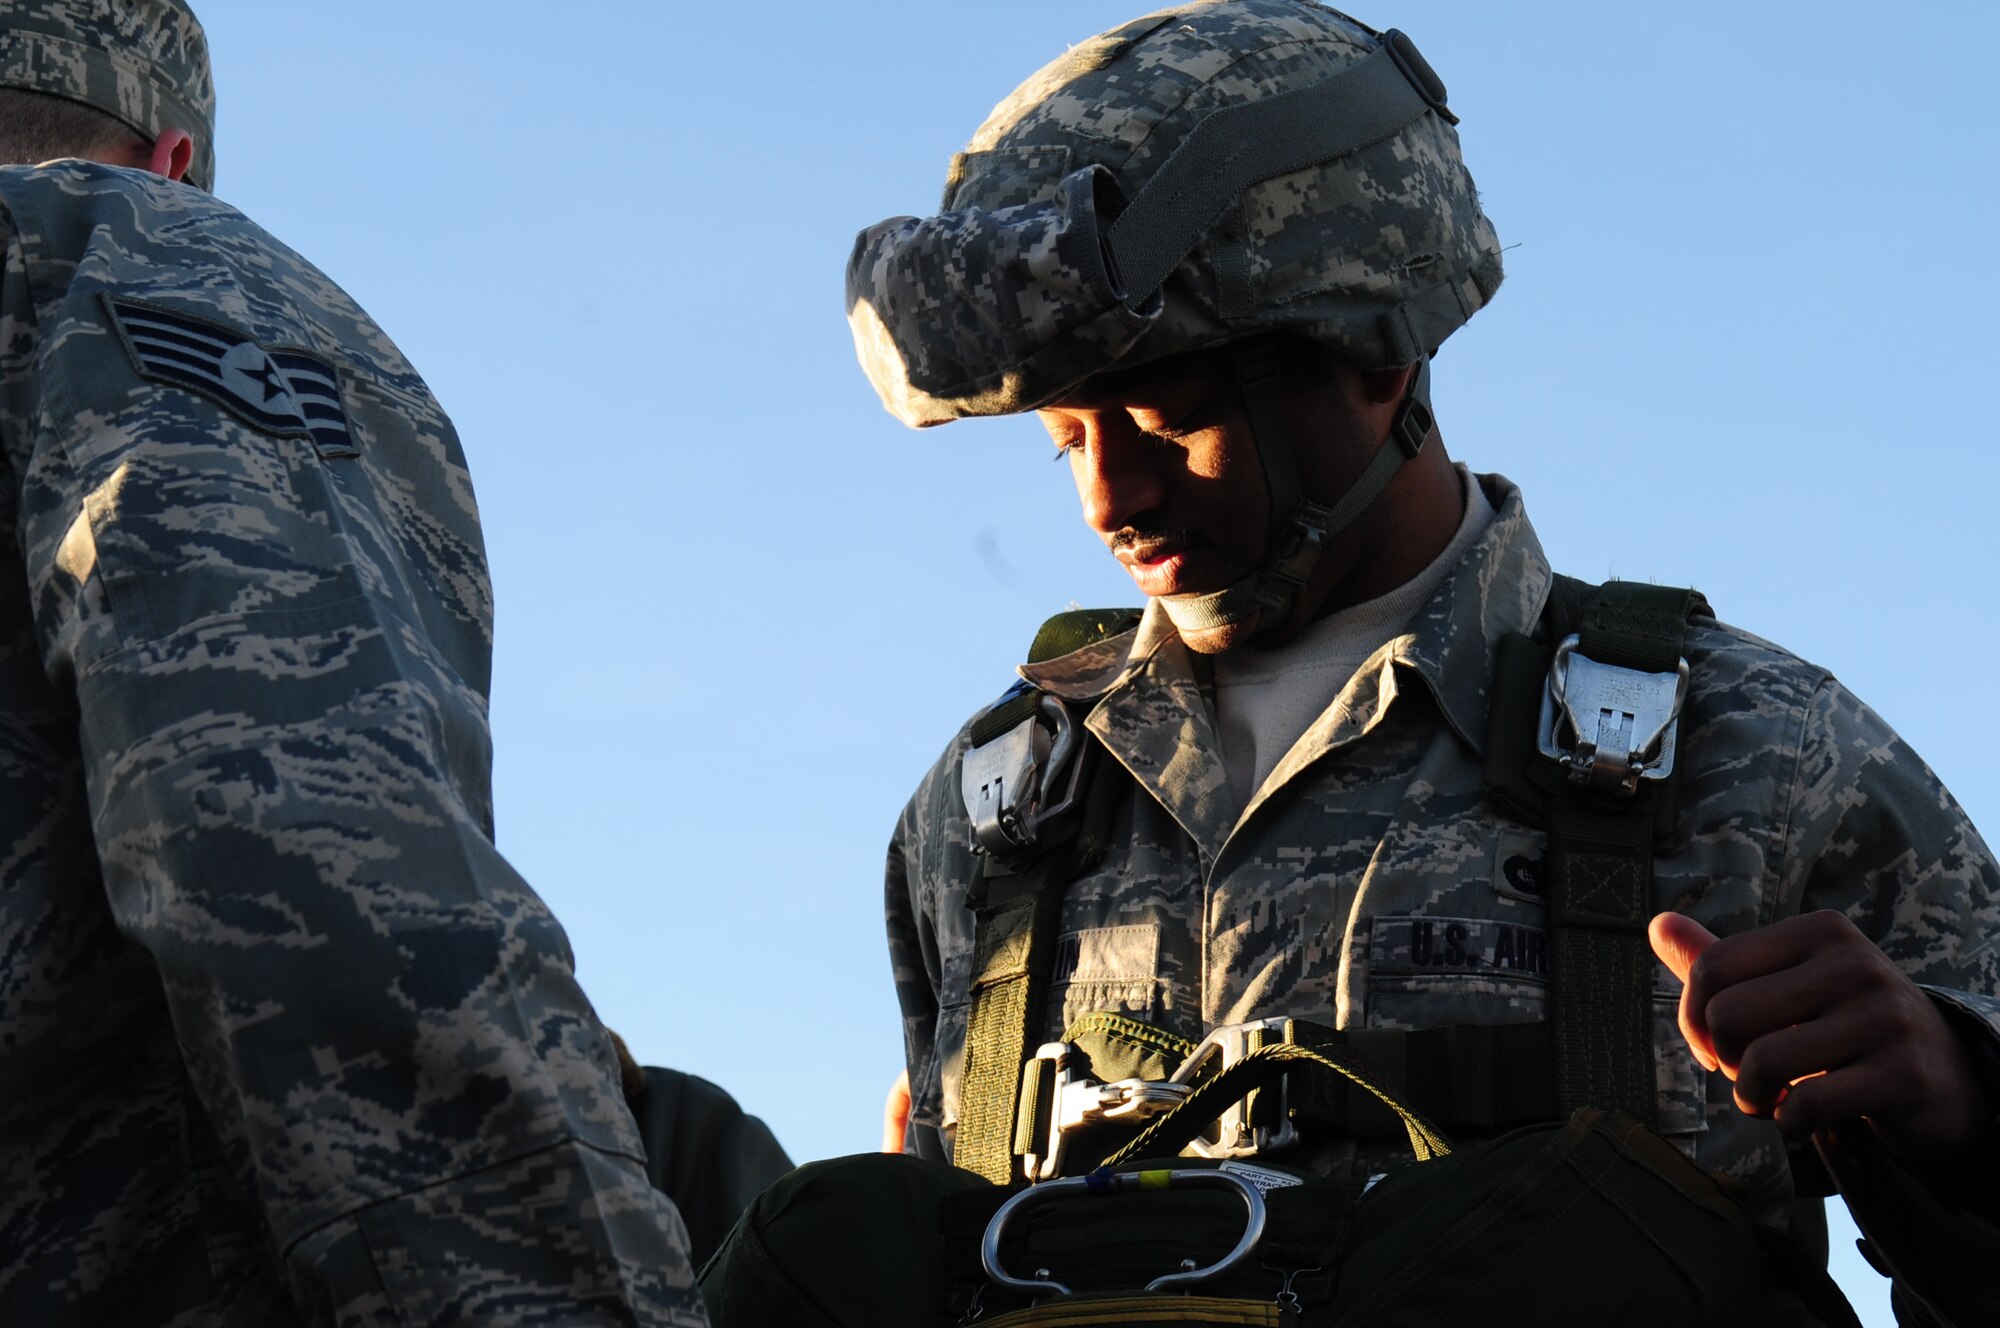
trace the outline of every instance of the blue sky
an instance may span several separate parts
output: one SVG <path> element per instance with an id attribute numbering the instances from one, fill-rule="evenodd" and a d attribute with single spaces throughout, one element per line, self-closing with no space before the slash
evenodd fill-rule
<path id="1" fill-rule="evenodd" d="M 418 364 L 462 429 L 484 513 L 499 605 L 493 713 L 501 845 L 565 919 L 591 997 L 641 1054 L 723 1082 L 802 1158 L 869 1148 L 901 1051 L 880 932 L 880 861 L 897 810 L 964 716 L 1000 691 L 1040 619 L 1069 605 L 1132 603 L 1131 586 L 1079 524 L 1067 479 L 1032 420 L 983 421 L 915 435 L 882 413 L 856 368 L 841 314 L 841 273 L 855 230 L 888 215 L 933 210 L 947 160 L 998 98 L 1062 48 L 1141 10 L 1100 0 L 1029 0 L 1014 4 L 531 5 L 514 0 L 197 0 L 214 48 L 220 102 L 218 191 L 319 263 L 363 302 Z M 1467 157 L 1508 251 L 1506 287 L 1436 361 L 1436 404 L 1452 455 L 1516 480 L 1559 569 L 1699 586 L 1724 617 L 1831 667 L 1913 741 L 1988 831 L 2000 823 L 1991 548 L 2000 469 L 1985 388 L 1995 345 L 1994 139 L 1984 98 L 2000 7 L 1936 4 L 1917 22 L 1859 3 L 1518 4 L 1408 0 L 1357 15 L 1411 33 L 1449 85 Z M 1889 1322 L 1878 1280 L 1850 1257 L 1840 1270 L 1873 1324 Z"/>

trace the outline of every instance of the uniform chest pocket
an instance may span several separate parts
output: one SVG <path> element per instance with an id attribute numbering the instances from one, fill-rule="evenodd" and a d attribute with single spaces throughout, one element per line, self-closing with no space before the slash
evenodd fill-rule
<path id="1" fill-rule="evenodd" d="M 1158 1012 L 1160 927 L 1152 922 L 1074 930 L 1059 936 L 1050 990 L 1048 1025 L 1053 1029 L 1066 1029 L 1086 1014 L 1115 1013 L 1148 1023 Z"/>

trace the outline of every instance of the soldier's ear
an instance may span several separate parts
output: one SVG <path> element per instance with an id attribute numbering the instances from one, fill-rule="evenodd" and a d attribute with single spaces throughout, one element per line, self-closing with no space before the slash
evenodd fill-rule
<path id="1" fill-rule="evenodd" d="M 154 173 L 175 181 L 182 181 L 191 165 L 195 145 L 190 133 L 178 128 L 170 128 L 162 131 L 153 144 L 147 168 Z"/>
<path id="2" fill-rule="evenodd" d="M 1361 371 L 1363 389 L 1370 403 L 1376 405 L 1384 405 L 1401 402 L 1408 389 L 1411 377 L 1416 371 L 1416 365 L 1405 365 L 1390 369 Z"/>

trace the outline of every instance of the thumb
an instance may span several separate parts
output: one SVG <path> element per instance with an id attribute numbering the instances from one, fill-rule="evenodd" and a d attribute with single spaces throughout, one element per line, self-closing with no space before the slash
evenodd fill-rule
<path id="1" fill-rule="evenodd" d="M 899 1153 L 904 1151 L 905 1134 L 911 1109 L 911 1095 L 907 1067 L 891 1087 L 884 1105 L 882 1152 Z"/>
<path id="2" fill-rule="evenodd" d="M 1705 1020 L 1706 996 L 1688 985 L 1690 974 L 1697 959 L 1718 938 L 1702 924 L 1684 915 L 1663 911 L 1649 923 L 1648 937 L 1655 954 L 1683 984 L 1679 1010 L 1679 1026 L 1693 1053 L 1706 1069 L 1713 1071 L 1720 1065 Z"/>
<path id="3" fill-rule="evenodd" d="M 1687 981 L 1694 962 L 1718 938 L 1700 923 L 1684 915 L 1671 912 L 1663 912 L 1655 916 L 1649 924 L 1648 937 L 1655 953 L 1684 985 Z"/>

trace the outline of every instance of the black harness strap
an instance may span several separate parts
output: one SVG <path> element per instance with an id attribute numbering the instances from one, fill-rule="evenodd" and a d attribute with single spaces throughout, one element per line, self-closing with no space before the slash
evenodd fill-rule
<path id="1" fill-rule="evenodd" d="M 1558 1110 L 1565 1115 L 1584 1106 L 1618 1107 L 1650 1126 L 1658 1124 L 1658 1101 L 1652 1031 L 1652 954 L 1645 935 L 1651 911 L 1651 824 L 1645 808 L 1636 816 L 1558 802 L 1551 810 L 1547 866 L 1551 992 L 1550 1009 Z"/>
<path id="2" fill-rule="evenodd" d="M 1550 933 L 1551 1009 L 1558 1108 L 1565 1114 L 1586 1106 L 1621 1109 L 1651 1127 L 1659 1121 L 1653 1038 L 1653 956 L 1645 932 L 1653 909 L 1652 858 L 1656 821 L 1652 791 L 1621 798 L 1599 797 L 1565 781 L 1549 805 L 1547 878 Z M 1647 674 L 1674 673 L 1683 655 L 1687 620 L 1699 601 L 1694 591 L 1614 580 L 1598 589 L 1584 609 L 1577 652 L 1600 663 Z"/>
<path id="3" fill-rule="evenodd" d="M 1373 1068 L 1392 1093 L 1448 1133 L 1482 1137 L 1556 1118 L 1552 1039 L 1547 1023 L 1443 1027 L 1419 1030 L 1337 1030 L 1295 1019 L 1287 1024 L 1281 1039 L 1311 1046 L 1344 1046 Z M 1325 1078 L 1297 1076 L 1290 1081 L 1288 1107 L 1295 1123 L 1340 1137 L 1380 1142 L 1402 1138 L 1405 1126 L 1372 1095 Z M 1250 1105 L 1253 1121 L 1261 1102 Z"/>
<path id="4" fill-rule="evenodd" d="M 1672 839 L 1678 778 L 1640 781 L 1636 793 L 1618 797 L 1599 795 L 1571 782 L 1557 764 L 1539 754 L 1536 722 L 1555 644 L 1575 633 L 1578 652 L 1601 664 L 1652 674 L 1677 671 L 1689 617 L 1710 612 L 1704 599 L 1691 590 L 1613 581 L 1599 588 L 1558 576 L 1537 638 L 1513 636 L 1500 641 L 1487 738 L 1485 783 L 1487 795 L 1509 812 L 1548 831 L 1547 884 L 1551 978 L 1550 1020 L 1556 1108 L 1564 1115 L 1582 1106 L 1616 1107 L 1653 1126 L 1659 1121 L 1652 1029 L 1654 959 L 1644 933 L 1653 909 L 1652 855 Z"/>

